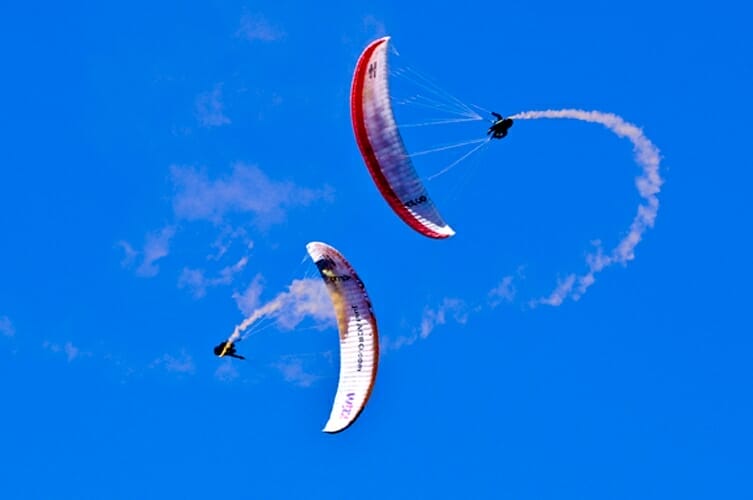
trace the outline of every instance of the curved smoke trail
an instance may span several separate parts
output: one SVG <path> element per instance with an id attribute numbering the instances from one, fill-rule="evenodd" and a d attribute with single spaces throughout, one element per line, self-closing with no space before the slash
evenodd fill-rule
<path id="1" fill-rule="evenodd" d="M 251 327 L 264 318 L 271 318 L 275 320 L 278 327 L 284 330 L 292 330 L 306 318 L 313 318 L 318 324 L 325 324 L 334 320 L 334 313 L 329 295 L 322 280 L 317 278 L 306 278 L 302 279 L 294 279 L 288 286 L 286 291 L 281 292 L 272 300 L 260 306 L 254 305 L 251 311 L 245 311 L 248 315 L 240 324 L 236 326 L 227 342 L 235 342 L 244 340 L 254 331 Z M 257 287 L 255 283 L 250 287 Z M 259 288 L 258 293 L 262 292 Z"/>
<path id="2" fill-rule="evenodd" d="M 630 226 L 628 234 L 607 254 L 599 245 L 596 252 L 588 255 L 586 259 L 588 271 L 580 275 L 573 273 L 560 282 L 553 292 L 548 296 L 532 302 L 531 305 L 543 304 L 559 306 L 568 296 L 577 301 L 595 281 L 595 275 L 615 263 L 625 264 L 634 259 L 634 249 L 642 239 L 644 232 L 649 228 L 653 227 L 659 208 L 658 194 L 663 181 L 659 175 L 660 155 L 658 148 L 645 136 L 640 128 L 633 124 L 625 121 L 620 116 L 610 113 L 572 109 L 532 111 L 522 112 L 509 117 L 516 120 L 545 119 L 571 119 L 601 124 L 619 137 L 629 139 L 633 145 L 635 160 L 642 172 L 636 179 L 636 186 L 642 199 L 637 209 L 637 213 Z"/>

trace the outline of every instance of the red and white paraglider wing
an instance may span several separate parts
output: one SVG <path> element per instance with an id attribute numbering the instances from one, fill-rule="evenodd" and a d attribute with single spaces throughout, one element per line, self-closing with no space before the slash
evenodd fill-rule
<path id="1" fill-rule="evenodd" d="M 335 310 L 340 340 L 340 372 L 337 390 L 329 419 L 322 431 L 335 434 L 345 429 L 355 421 L 365 406 L 370 396 L 377 373 L 379 349 L 377 324 L 363 283 L 345 258 L 334 247 L 318 242 L 312 242 L 307 245 L 307 251 L 317 266 L 325 283 Z"/>
<path id="2" fill-rule="evenodd" d="M 429 196 L 416 171 L 405 148 L 394 117 L 389 94 L 387 52 L 389 37 L 384 37 L 373 42 L 364 50 L 357 63 L 351 90 L 351 115 L 356 139 L 362 155 L 374 181 L 385 199 L 396 214 L 414 229 L 430 238 L 446 238 L 455 234 L 452 228 L 445 223 Z"/>

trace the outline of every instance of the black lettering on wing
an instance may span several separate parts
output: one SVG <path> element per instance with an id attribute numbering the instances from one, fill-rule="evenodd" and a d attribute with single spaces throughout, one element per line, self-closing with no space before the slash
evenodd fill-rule
<path id="1" fill-rule="evenodd" d="M 409 200 L 403 204 L 406 208 L 410 208 L 427 202 L 428 200 L 427 196 L 423 195 L 419 196 L 419 197 Z"/>

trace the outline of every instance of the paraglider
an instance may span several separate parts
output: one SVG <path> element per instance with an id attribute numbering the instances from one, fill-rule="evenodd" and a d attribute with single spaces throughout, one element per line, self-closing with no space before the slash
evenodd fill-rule
<path id="1" fill-rule="evenodd" d="M 413 229 L 430 238 L 441 239 L 451 237 L 455 232 L 444 220 L 429 195 L 411 160 L 412 156 L 473 144 L 478 144 L 474 148 L 430 179 L 441 175 L 482 148 L 492 140 L 504 138 L 514 121 L 492 111 L 495 120 L 486 132 L 488 137 L 410 154 L 407 150 L 394 115 L 389 87 L 388 48 L 390 37 L 384 37 L 374 41 L 366 47 L 357 61 L 351 88 L 351 117 L 356 141 L 364 161 L 378 189 L 395 214 Z M 453 100 L 451 106 L 461 106 L 462 118 L 454 120 L 439 120 L 413 125 L 441 124 L 477 120 L 483 120 L 481 116 L 457 99 L 444 93 Z"/>
<path id="2" fill-rule="evenodd" d="M 221 357 L 228 356 L 238 359 L 244 360 L 246 358 L 236 353 L 236 349 L 233 342 L 229 341 L 224 341 L 213 348 L 215 356 Z"/>
<path id="3" fill-rule="evenodd" d="M 487 135 L 494 139 L 500 139 L 506 137 L 508 130 L 513 124 L 513 120 L 510 118 L 504 118 L 501 114 L 494 112 L 490 112 L 496 119 L 492 125 L 488 128 Z"/>
<path id="4" fill-rule="evenodd" d="M 305 247 L 316 265 L 325 284 L 334 308 L 340 340 L 340 370 L 338 384 L 330 416 L 323 430 L 328 433 L 335 433 L 343 431 L 355 421 L 363 410 L 372 392 L 377 372 L 379 349 L 377 325 L 370 301 L 363 283 L 347 260 L 333 247 L 321 242 L 311 242 Z"/>
<path id="5" fill-rule="evenodd" d="M 371 43 L 360 56 L 356 66 L 351 89 L 351 117 L 357 144 L 371 175 L 381 194 L 395 213 L 412 228 L 428 237 L 440 239 L 454 235 L 455 231 L 446 223 L 431 200 L 414 167 L 404 145 L 393 114 L 388 83 L 387 49 L 389 37 L 383 37 Z"/>

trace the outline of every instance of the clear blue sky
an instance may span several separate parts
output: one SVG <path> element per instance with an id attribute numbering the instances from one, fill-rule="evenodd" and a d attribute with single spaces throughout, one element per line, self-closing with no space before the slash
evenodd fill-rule
<path id="1" fill-rule="evenodd" d="M 738 2 L 677 5 L 640 0 L 632 3 L 492 2 L 431 3 L 383 2 L 310 3 L 244 2 L 17 3 L 0 7 L 3 115 L 0 143 L 0 425 L 0 497 L 5 498 L 455 498 L 584 499 L 753 498 L 750 284 L 752 73 L 751 7 Z M 413 232 L 392 214 L 371 181 L 352 136 L 348 101 L 352 68 L 365 44 L 380 35 L 391 35 L 401 63 L 417 68 L 463 100 L 507 114 L 528 110 L 575 108 L 615 113 L 638 126 L 661 151 L 663 180 L 655 227 L 644 232 L 632 261 L 607 267 L 579 300 L 568 297 L 558 306 L 540 304 L 570 273 L 583 274 L 596 239 L 608 250 L 626 236 L 640 200 L 633 181 L 640 174 L 629 143 L 596 124 L 559 120 L 518 121 L 508 136 L 430 184 L 429 190 L 457 235 L 446 241 L 432 241 Z M 219 361 L 211 352 L 255 304 L 272 299 L 294 279 L 314 275 L 313 264 L 301 260 L 311 239 L 336 246 L 358 270 L 372 298 L 384 346 L 374 394 L 358 423 L 335 437 L 322 433 L 337 382 L 337 332 L 318 318 L 306 318 L 292 329 L 277 322 L 238 345 L 248 362 Z M 416 130 L 415 139 L 442 144 L 484 135 L 484 122 Z M 416 166 L 425 177 L 442 168 L 444 160 L 429 156 Z"/>

